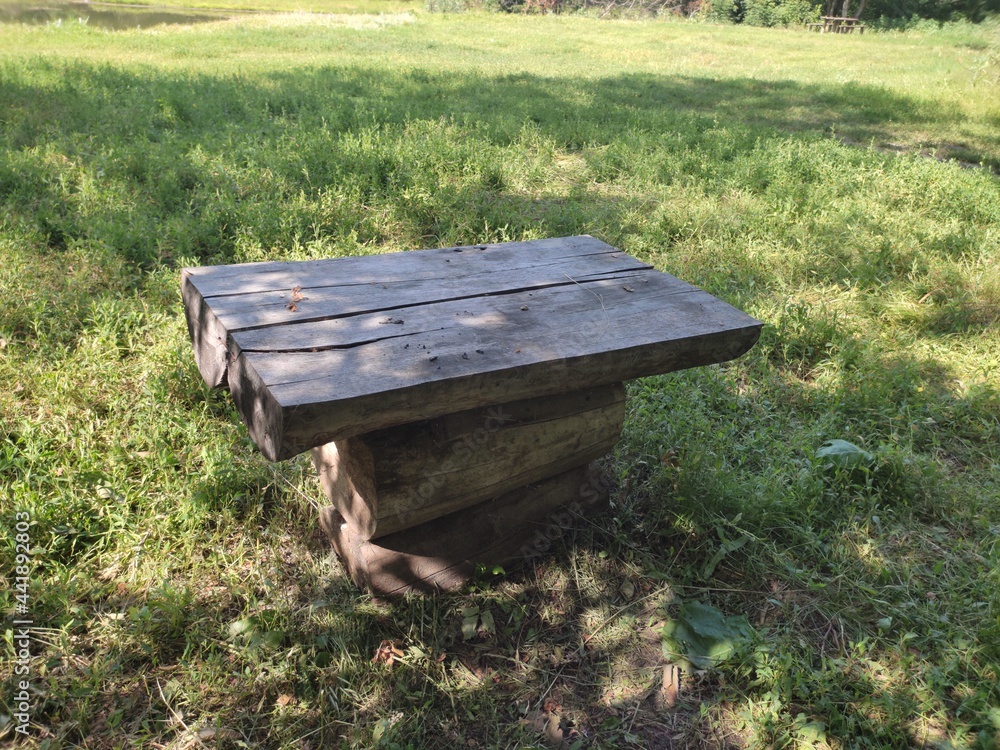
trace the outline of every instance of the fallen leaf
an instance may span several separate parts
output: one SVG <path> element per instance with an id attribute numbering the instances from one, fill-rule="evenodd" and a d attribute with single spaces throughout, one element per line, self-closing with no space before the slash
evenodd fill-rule
<path id="1" fill-rule="evenodd" d="M 241 737 L 235 730 L 225 728 L 206 727 L 199 730 L 196 736 L 201 742 L 234 741 Z"/>
<path id="2" fill-rule="evenodd" d="M 673 707 L 676 703 L 680 690 L 680 681 L 681 675 L 679 667 L 673 664 L 669 664 L 664 667 L 661 690 L 661 697 L 663 704 L 667 707 Z"/>
<path id="3" fill-rule="evenodd" d="M 478 607 L 466 607 L 462 609 L 462 616 L 463 618 L 461 630 L 462 630 L 463 640 L 468 641 L 475 637 L 480 617 L 480 613 Z"/>
<path id="4" fill-rule="evenodd" d="M 282 694 L 277 698 L 276 703 L 279 707 L 283 707 L 288 705 L 293 702 L 294 698 L 291 694 Z"/>
<path id="5" fill-rule="evenodd" d="M 372 659 L 372 663 L 384 663 L 388 666 L 392 666 L 396 659 L 404 656 L 403 652 L 399 646 L 389 640 L 383 640 L 378 647 Z"/>
<path id="6" fill-rule="evenodd" d="M 823 460 L 825 466 L 846 469 L 852 469 L 860 466 L 873 464 L 874 458 L 872 454 L 847 441 L 839 439 L 833 439 L 825 442 L 816 452 L 816 457 Z"/>
<path id="7" fill-rule="evenodd" d="M 297 307 L 295 303 L 293 302 L 289 302 L 286 306 L 286 308 L 292 312 L 297 312 Z"/>
<path id="8" fill-rule="evenodd" d="M 553 715 L 549 717 L 544 730 L 544 736 L 545 740 L 551 747 L 558 748 L 564 747 L 565 733 L 557 716 Z"/>

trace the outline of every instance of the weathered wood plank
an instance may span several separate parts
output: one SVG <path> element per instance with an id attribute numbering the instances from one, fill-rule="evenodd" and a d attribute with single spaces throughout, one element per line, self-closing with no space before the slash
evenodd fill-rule
<path id="1" fill-rule="evenodd" d="M 327 496 L 358 536 L 365 540 L 400 531 L 587 463 L 611 451 L 621 432 L 625 409 L 625 388 L 620 383 L 602 388 L 510 403 L 484 409 L 476 409 L 353 437 L 313 449 L 313 459 Z"/>
<path id="2" fill-rule="evenodd" d="M 704 292 L 631 259 L 594 238 L 584 237 L 495 246 L 438 250 L 290 264 L 257 264 L 185 270 L 184 285 L 189 327 L 202 374 L 211 386 L 227 381 L 242 416 L 265 456 L 276 460 L 336 439 L 466 409 L 607 384 L 630 378 L 721 361 L 740 355 L 755 343 L 761 324 Z M 302 286 L 295 311 L 289 309 L 293 286 Z M 381 275 L 386 283 L 371 283 Z"/>
<path id="3" fill-rule="evenodd" d="M 522 268 L 554 260 L 620 251 L 589 235 L 554 238 L 522 242 L 495 243 L 358 256 L 349 256 L 306 261 L 273 261 L 187 268 L 183 271 L 192 277 L 202 296 L 209 297 L 287 290 L 315 279 L 323 279 L 335 285 L 376 285 L 419 278 L 428 279 L 485 273 L 495 270 Z M 456 264 L 442 266 L 441 259 Z"/>
<path id="4" fill-rule="evenodd" d="M 597 386 L 652 374 L 725 361 L 741 355 L 758 340 L 761 323 L 704 292 L 664 274 L 652 272 L 627 284 L 612 280 L 462 301 L 465 317 L 454 315 L 453 302 L 439 303 L 448 326 L 403 337 L 313 352 L 244 352 L 239 344 L 245 333 L 230 337 L 230 361 L 238 376 L 229 380 L 237 406 L 262 452 L 274 461 L 343 437 L 465 409 Z M 259 407 L 266 402 L 256 391 L 263 386 L 276 409 L 267 410 L 262 421 Z"/>
<path id="5" fill-rule="evenodd" d="M 640 342 L 673 340 L 756 323 L 752 318 L 696 288 L 667 275 L 658 273 L 626 279 L 610 279 L 510 294 L 430 304 L 406 313 L 412 316 L 414 333 L 400 337 L 409 328 L 401 312 L 402 324 L 383 323 L 384 315 L 366 316 L 356 324 L 364 333 L 353 337 L 350 323 L 345 336 L 339 339 L 337 325 L 326 321 L 314 325 L 309 335 L 315 346 L 303 347 L 291 330 L 240 332 L 230 337 L 273 391 L 282 393 L 281 403 L 314 402 L 318 389 L 341 398 L 413 385 L 419 382 L 526 364 L 533 356 L 539 359 L 584 357 L 619 350 L 627 340 Z M 276 349 L 284 340 L 300 346 Z"/>
<path id="6" fill-rule="evenodd" d="M 433 302 L 582 282 L 601 276 L 609 277 L 629 271 L 650 270 L 648 266 L 590 236 L 575 238 L 433 250 L 288 263 L 263 263 L 183 269 L 182 286 L 196 360 L 206 382 L 212 387 L 225 383 L 227 363 L 217 341 L 235 333 L 265 326 L 281 326 L 282 337 L 303 324 L 376 311 L 384 313 Z"/>
<path id="7" fill-rule="evenodd" d="M 645 276 L 639 271 L 612 274 L 573 283 L 564 278 L 562 283 L 543 288 L 534 287 L 524 291 L 487 295 L 473 298 L 447 299 L 387 311 L 308 321 L 294 324 L 235 331 L 231 336 L 243 352 L 291 352 L 343 348 L 435 331 L 449 331 L 442 336 L 450 336 L 452 332 L 494 327 L 530 326 L 539 318 L 544 319 L 556 314 L 564 316 L 588 312 L 601 305 L 601 287 L 581 295 L 581 289 L 587 290 L 597 283 L 603 288 L 617 288 L 624 295 L 623 286 L 644 283 Z M 696 292 L 695 288 L 672 277 L 656 278 L 656 295 Z M 622 302 L 638 299 L 632 296 Z"/>
<path id="8" fill-rule="evenodd" d="M 291 330 L 305 323 L 371 312 L 403 314 L 416 306 L 526 290 L 569 285 L 594 279 L 611 278 L 648 269 L 637 261 L 608 255 L 569 259 L 529 268 L 506 270 L 455 278 L 435 278 L 396 281 L 377 285 L 349 285 L 330 287 L 302 287 L 298 293 L 294 311 L 290 307 L 292 288 L 268 293 L 211 298 L 212 309 L 230 332 L 273 326 Z"/>
<path id="9" fill-rule="evenodd" d="M 320 521 L 348 573 L 357 585 L 382 595 L 397 595 L 408 592 L 430 593 L 459 588 L 472 576 L 477 564 L 494 565 L 513 559 L 529 559 L 545 551 L 551 540 L 566 532 L 580 515 L 593 511 L 607 501 L 607 483 L 596 466 L 583 466 L 527 487 L 517 489 L 498 498 L 372 541 L 361 538 L 332 505 L 321 510 Z"/>

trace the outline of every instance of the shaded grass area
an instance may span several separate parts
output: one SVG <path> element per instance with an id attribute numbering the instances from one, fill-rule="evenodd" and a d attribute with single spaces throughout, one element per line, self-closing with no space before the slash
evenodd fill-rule
<path id="1" fill-rule="evenodd" d="M 149 744 L 291 747 L 508 747 L 541 742 L 539 725 L 556 716 L 565 735 L 587 747 L 760 747 L 808 742 L 835 747 L 992 746 L 998 727 L 1000 507 L 1000 188 L 990 172 L 842 144 L 837 127 L 876 141 L 969 120 L 932 91 L 789 76 L 679 74 L 646 64 L 596 73 L 593 56 L 571 36 L 604 25 L 572 19 L 552 58 L 587 74 L 454 68 L 469 53 L 449 20 L 362 34 L 327 28 L 226 28 L 221 46 L 199 49 L 188 32 L 111 36 L 74 28 L 43 37 L 77 60 L 9 55 L 0 71 L 0 248 L 0 379 L 0 485 L 5 525 L 14 508 L 32 515 L 35 734 L 47 746 L 111 747 Z M 319 486 L 304 460 L 271 466 L 257 454 L 226 396 L 203 389 L 193 364 L 176 287 L 180 265 L 317 257 L 584 233 L 594 234 L 722 297 L 769 323 L 757 348 L 738 362 L 633 383 L 625 436 L 607 467 L 616 480 L 611 511 L 564 533 L 543 557 L 483 577 L 461 594 L 395 602 L 375 601 L 352 590 L 315 526 Z M 748 616 L 756 634 L 717 667 L 687 673 L 676 706 L 665 705 L 663 625 L 691 600 Z M 249 51 L 306 49 L 309 65 L 229 62 L 224 52 L 243 33 Z M 863 467 L 831 468 L 817 451 L 830 438 L 849 439 L 872 454 Z M 733 30 L 699 30 L 697 44 L 731 43 Z M 404 654 L 390 664 L 372 657 L 385 640 Z M 4 697 L 13 693 L 13 661 L 3 662 Z M 121 64 L 135 49 L 158 65 Z M 12 610 L 16 592 L 5 577 L 2 607 Z M 472 608 L 480 613 L 467 640 L 461 628 Z M 983 135 L 976 146 L 995 159 L 996 142 Z M 5 572 L 14 568 L 10 542 L 1 553 Z M 445 26 L 457 41 L 441 50 Z"/>

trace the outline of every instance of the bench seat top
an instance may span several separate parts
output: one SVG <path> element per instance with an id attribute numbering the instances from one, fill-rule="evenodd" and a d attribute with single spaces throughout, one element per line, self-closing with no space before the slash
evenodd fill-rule
<path id="1" fill-rule="evenodd" d="M 199 369 L 209 387 L 228 385 L 255 442 L 267 458 L 277 461 L 336 439 L 463 410 L 592 387 L 732 359 L 746 352 L 757 341 L 762 323 L 709 294 L 587 235 L 574 237 L 292 262 L 269 262 L 182 269 L 182 289 L 188 325 Z"/>

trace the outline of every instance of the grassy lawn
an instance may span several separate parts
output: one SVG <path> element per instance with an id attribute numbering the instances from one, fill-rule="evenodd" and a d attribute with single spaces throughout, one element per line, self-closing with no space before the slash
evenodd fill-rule
<path id="1" fill-rule="evenodd" d="M 353 14 L 388 14 L 415 11 L 423 8 L 423 4 L 417 0 L 309 0 L 305 2 L 301 0 L 171 0 L 167 3 L 163 0 L 100 0 L 100 5 L 148 6 L 159 8 L 220 9 L 255 13 L 259 12 Z"/>
<path id="2" fill-rule="evenodd" d="M 559 723 L 567 747 L 995 747 L 1000 740 L 1000 116 L 999 25 L 847 37 L 664 21 L 395 12 L 379 14 L 263 14 L 195 26 L 109 33 L 82 25 L 0 28 L 0 484 L 0 610 L 16 611 L 16 521 L 29 518 L 32 742 L 45 747 L 541 747 Z M 543 557 L 485 573 L 462 593 L 387 602 L 359 594 L 347 580 L 315 523 L 321 491 L 306 458 L 271 465 L 257 453 L 226 394 L 206 390 L 197 374 L 181 311 L 178 270 L 182 265 L 307 258 L 589 233 L 715 294 L 768 323 L 759 345 L 741 361 L 633 382 L 624 437 L 606 466 L 615 478 L 611 511 L 564 534 Z M 16 631 L 8 625 L 0 671 L 0 741 L 15 739 Z M 718 614 L 733 646 L 709 664 L 682 631 Z M 820 448 L 836 438 L 865 450 L 851 466 L 836 466 Z M 676 702 L 662 686 L 666 667 L 686 664 Z M 386 640 L 403 655 L 372 659 Z"/>

